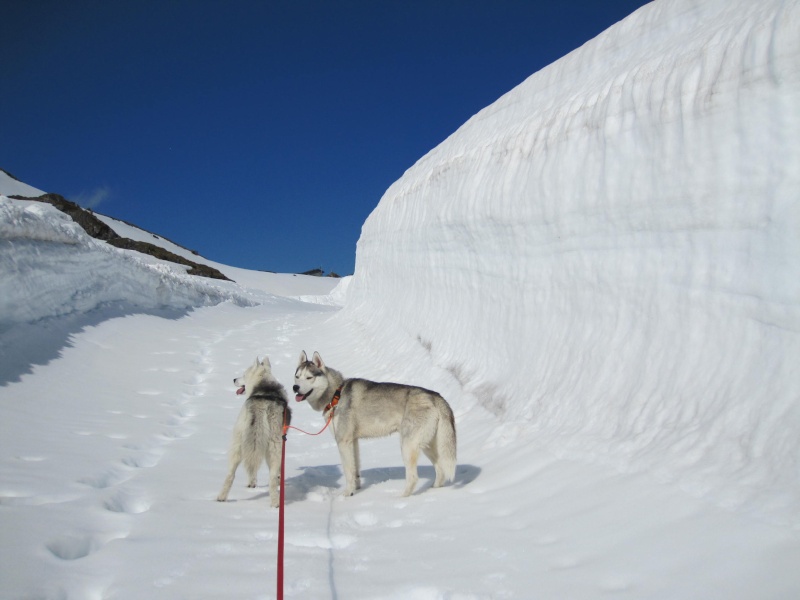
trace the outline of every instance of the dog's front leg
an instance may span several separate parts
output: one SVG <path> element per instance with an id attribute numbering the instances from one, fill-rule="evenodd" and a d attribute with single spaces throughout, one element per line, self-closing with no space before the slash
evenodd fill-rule
<path id="1" fill-rule="evenodd" d="M 357 487 L 357 441 L 352 439 L 347 440 L 342 440 L 338 443 L 346 485 L 344 495 L 349 496 L 353 495 Z"/>

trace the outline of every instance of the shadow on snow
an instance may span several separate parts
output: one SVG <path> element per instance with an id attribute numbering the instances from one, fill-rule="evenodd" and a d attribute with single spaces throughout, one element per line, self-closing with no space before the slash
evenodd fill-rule
<path id="1" fill-rule="evenodd" d="M 285 500 L 287 504 L 306 500 L 311 492 L 317 491 L 325 495 L 337 495 L 343 491 L 342 472 L 339 465 L 325 465 L 310 467 L 300 467 L 302 474 L 286 479 Z M 373 486 L 390 481 L 405 481 L 405 467 L 397 467 L 373 468 L 362 470 L 361 475 L 362 484 L 361 491 L 368 489 Z M 444 486 L 459 489 L 471 484 L 481 474 L 481 468 L 473 465 L 457 465 L 454 481 Z M 417 468 L 419 476 L 422 481 L 412 495 L 417 495 L 431 489 L 435 476 L 434 466 L 422 465 Z M 268 492 L 253 496 L 248 500 L 258 500 L 268 497 Z M 398 496 L 402 490 L 402 486 L 398 486 Z"/>
<path id="2" fill-rule="evenodd" d="M 36 365 L 44 365 L 61 356 L 63 349 L 72 346 L 72 338 L 87 328 L 96 326 L 106 320 L 140 314 L 156 316 L 169 319 L 180 319 L 191 312 L 192 308 L 180 309 L 145 309 L 123 303 L 109 303 L 88 312 L 45 318 L 32 323 L 19 323 L 6 328 L 0 328 L 0 388 L 10 383 L 20 381 L 23 375 L 32 373 Z"/>

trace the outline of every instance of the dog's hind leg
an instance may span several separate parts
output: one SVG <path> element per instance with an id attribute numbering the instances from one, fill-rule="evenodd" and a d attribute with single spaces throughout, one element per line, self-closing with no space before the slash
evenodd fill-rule
<path id="1" fill-rule="evenodd" d="M 440 406 L 440 416 L 438 420 L 436 432 L 431 443 L 431 447 L 437 458 L 433 460 L 436 472 L 434 487 L 440 487 L 447 481 L 454 481 L 456 470 L 456 457 L 457 457 L 455 424 L 452 412 L 447 404 L 443 400 Z"/>
<path id="2" fill-rule="evenodd" d="M 435 445 L 435 441 L 422 449 L 424 453 L 434 466 L 435 474 L 435 479 L 432 487 L 441 487 L 444 483 L 446 479 L 446 475 L 439 462 L 439 457 Z"/>
<path id="3" fill-rule="evenodd" d="M 241 461 L 241 453 L 235 449 L 230 455 L 229 464 L 229 471 L 219 494 L 216 500 L 222 502 L 226 501 L 235 477 L 235 473 Z"/>
<path id="4" fill-rule="evenodd" d="M 257 486 L 257 473 L 263 458 L 261 454 L 255 449 L 253 450 L 247 450 L 243 459 L 248 476 L 248 488 L 254 488 Z"/>
<path id="5" fill-rule="evenodd" d="M 280 444 L 271 443 L 267 453 L 266 459 L 269 471 L 269 486 L 270 504 L 272 508 L 277 508 L 280 502 L 279 491 L 279 486 L 285 485 L 281 480 L 281 448 Z"/>
<path id="6" fill-rule="evenodd" d="M 401 450 L 406 473 L 406 486 L 402 496 L 409 496 L 414 490 L 418 481 L 417 464 L 419 452 L 419 448 L 415 440 L 406 438 L 401 438 Z"/>
<path id="7" fill-rule="evenodd" d="M 353 443 L 354 450 L 355 468 L 355 489 L 361 489 L 360 462 L 360 451 L 359 440 L 355 439 Z"/>

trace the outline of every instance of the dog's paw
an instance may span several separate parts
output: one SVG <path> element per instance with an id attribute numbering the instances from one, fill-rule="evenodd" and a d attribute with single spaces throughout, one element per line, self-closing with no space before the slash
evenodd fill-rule
<path id="1" fill-rule="evenodd" d="M 219 502 L 225 502 L 227 499 L 227 497 L 217 497 L 216 501 Z"/>
<path id="2" fill-rule="evenodd" d="M 250 483 L 246 486 L 249 488 L 256 488 L 257 486 L 258 485 L 254 482 L 252 483 Z"/>

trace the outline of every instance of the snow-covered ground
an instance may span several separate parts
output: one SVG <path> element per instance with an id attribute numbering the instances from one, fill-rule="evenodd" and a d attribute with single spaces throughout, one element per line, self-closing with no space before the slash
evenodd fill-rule
<path id="1" fill-rule="evenodd" d="M 214 501 L 225 474 L 227 444 L 240 403 L 231 381 L 258 356 L 269 356 L 278 379 L 289 388 L 300 350 L 316 351 L 346 375 L 411 382 L 441 391 L 456 412 L 459 446 L 456 482 L 440 490 L 429 489 L 432 467 L 422 464 L 420 492 L 402 499 L 403 469 L 396 437 L 362 444 L 363 490 L 343 499 L 338 454 L 328 431 L 315 438 L 292 431 L 287 442 L 285 596 L 295 598 L 458 600 L 500 598 L 792 598 L 800 596 L 800 307 L 800 220 L 796 201 L 800 191 L 800 51 L 798 2 L 664 0 L 653 3 L 527 81 L 479 114 L 392 185 L 364 227 L 352 282 L 243 271 L 212 263 L 237 283 L 190 278 L 182 268 L 93 241 L 49 205 L 0 199 L 0 597 L 37 599 L 274 598 L 278 512 L 268 507 L 266 486 L 248 490 L 240 472 L 227 504 Z M 295 425 L 315 432 L 323 419 L 306 406 L 293 403 Z M 0 178 L 0 194 L 19 194 L 20 182 Z M 154 235 L 109 221 L 125 237 Z"/>

